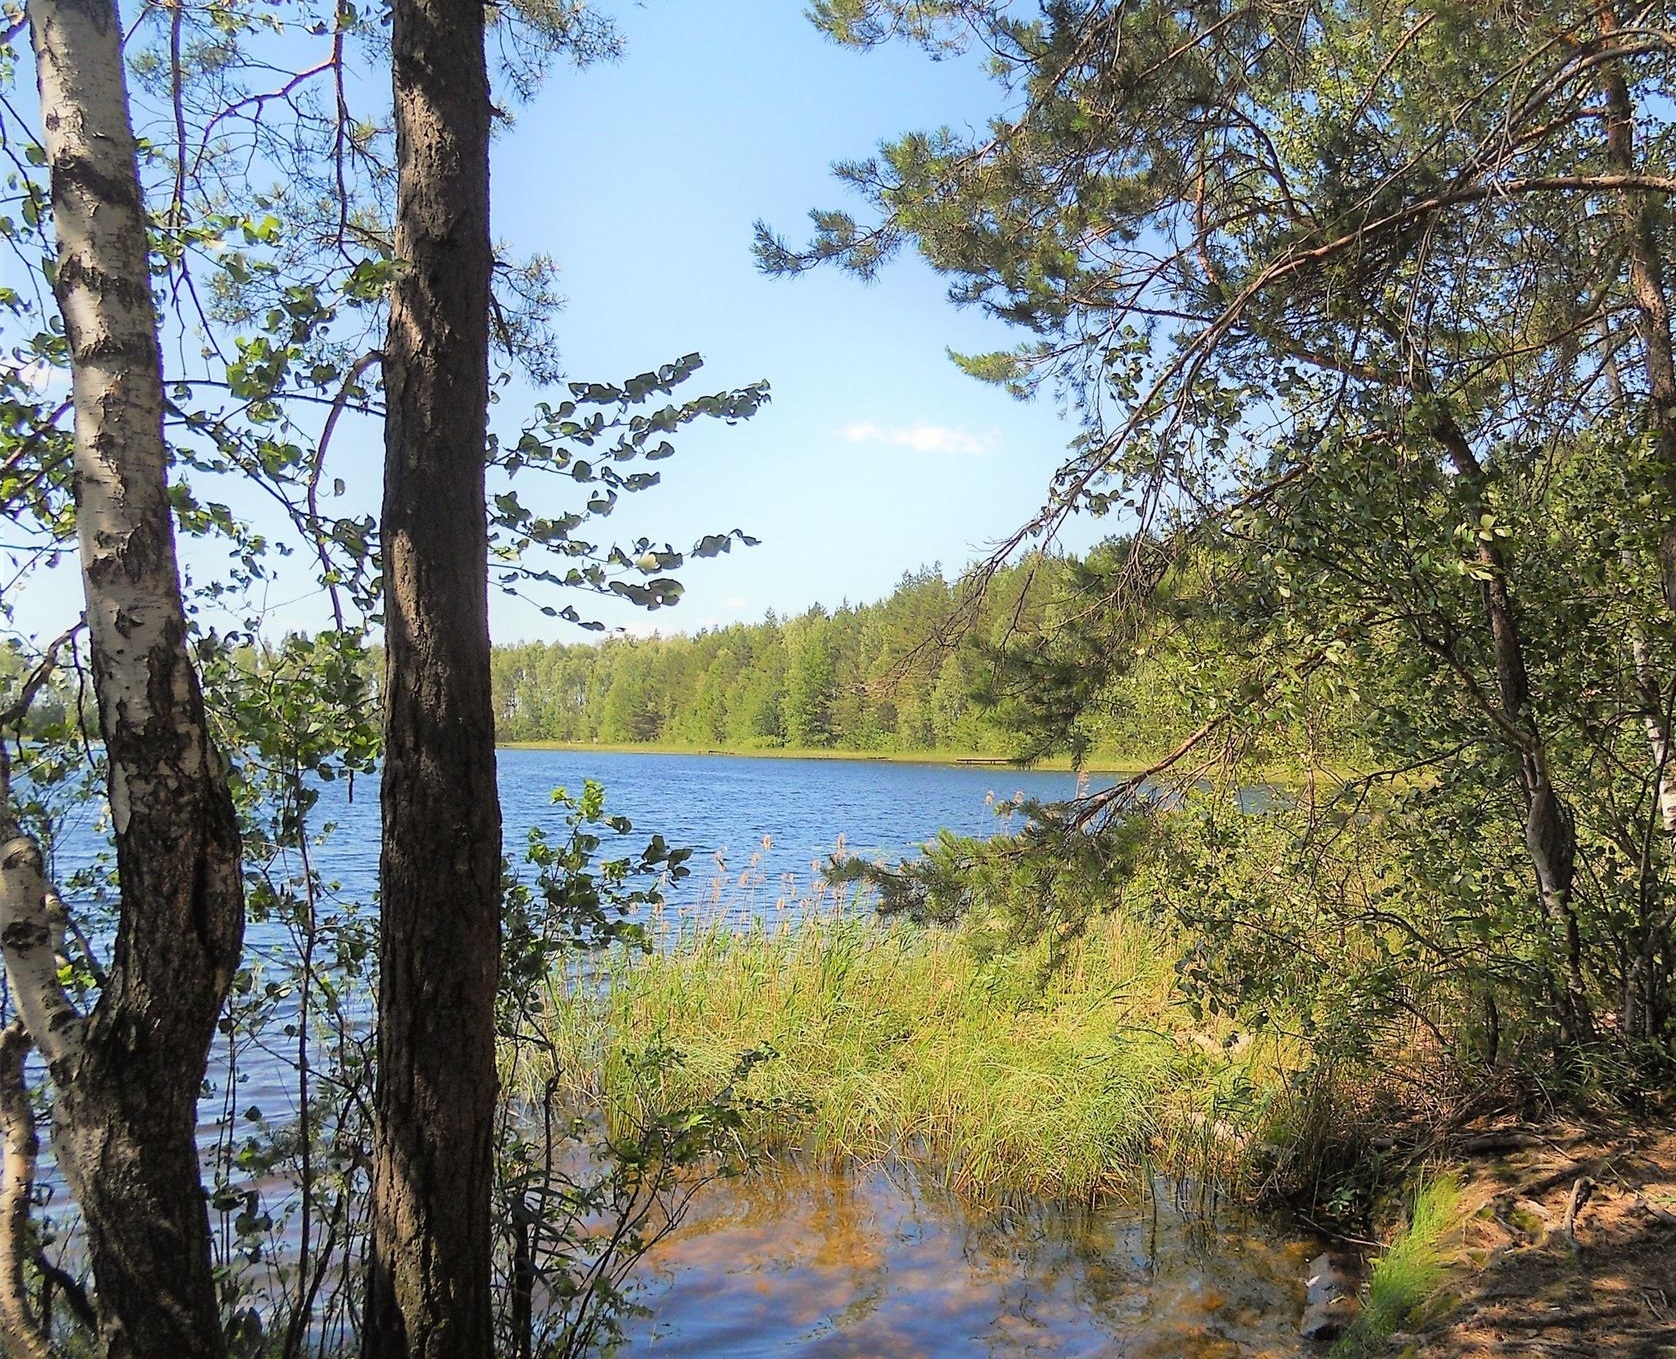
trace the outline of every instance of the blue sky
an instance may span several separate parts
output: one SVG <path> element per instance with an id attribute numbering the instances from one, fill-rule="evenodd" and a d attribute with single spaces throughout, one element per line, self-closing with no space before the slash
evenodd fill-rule
<path id="1" fill-rule="evenodd" d="M 833 46 L 786 0 L 655 3 L 617 15 L 628 48 L 620 64 L 558 72 L 495 147 L 496 233 L 519 248 L 548 250 L 560 261 L 567 308 L 557 323 L 567 369 L 576 378 L 615 380 L 694 350 L 706 355 L 705 390 L 768 378 L 774 399 L 751 423 L 689 433 L 658 488 L 622 505 L 611 527 L 687 547 L 701 532 L 739 527 L 763 540 L 760 547 L 688 566 L 687 596 L 674 611 L 600 613 L 614 624 L 679 631 L 885 596 L 903 572 L 938 561 L 953 571 L 1031 515 L 1073 431 L 1046 400 L 1024 405 L 959 373 L 945 351 L 1006 347 L 1018 338 L 1004 326 L 948 304 L 942 280 L 906 254 L 872 286 L 828 270 L 789 280 L 762 277 L 750 257 L 751 223 L 762 217 L 794 241 L 804 239 L 812 206 L 852 206 L 828 170 L 834 160 L 863 156 L 895 133 L 926 126 L 982 127 L 1000 93 L 971 59 L 934 62 L 907 46 L 863 53 Z M 564 637 L 563 627 L 508 599 L 495 606 L 498 639 Z"/>
<path id="2" fill-rule="evenodd" d="M 624 501 L 606 525 L 619 542 L 643 536 L 684 549 L 705 533 L 741 528 L 762 544 L 681 571 L 688 595 L 677 607 L 648 615 L 616 600 L 546 596 L 620 628 L 674 632 L 884 597 L 905 571 L 940 562 L 951 574 L 1032 516 L 1074 430 L 1046 400 L 1024 405 L 959 373 L 945 353 L 1009 347 L 1019 336 L 946 300 L 944 282 L 906 253 L 869 286 L 832 270 L 788 280 L 761 276 L 750 254 L 753 221 L 764 218 L 794 242 L 806 238 L 809 208 L 851 203 L 828 169 L 908 129 L 983 126 L 1002 95 L 973 58 L 934 61 L 907 45 L 863 53 L 833 46 L 786 0 L 652 0 L 614 13 L 627 48 L 620 63 L 559 69 L 495 142 L 493 169 L 495 234 L 516 252 L 544 251 L 558 260 L 567 306 L 555 323 L 570 377 L 615 382 L 695 350 L 707 359 L 689 394 L 768 379 L 774 399 L 752 422 L 732 428 L 708 422 L 685 433 L 659 487 Z M 382 446 L 371 422 L 344 422 L 329 470 L 349 485 L 339 510 L 376 513 Z M 267 627 L 312 629 L 328 622 L 324 602 L 300 566 L 272 583 Z M 56 631 L 79 604 L 68 561 L 17 600 L 20 624 Z M 532 603 L 496 596 L 492 618 L 496 640 L 585 640 L 592 635 L 540 614 Z M 225 568 L 225 549 L 184 546 L 189 571 L 201 581 Z M 510 428 L 529 392 L 509 391 L 497 418 Z M 1096 526 L 1081 525 L 1074 547 L 1098 537 Z M 525 494 L 538 513 L 564 508 Z"/>

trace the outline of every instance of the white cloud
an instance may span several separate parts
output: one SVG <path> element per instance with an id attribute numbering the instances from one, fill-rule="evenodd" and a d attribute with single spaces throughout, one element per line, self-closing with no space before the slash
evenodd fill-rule
<path id="1" fill-rule="evenodd" d="M 742 597 L 732 596 L 724 599 L 723 604 L 726 609 L 732 612 L 741 612 L 748 608 L 748 602 Z"/>
<path id="2" fill-rule="evenodd" d="M 991 432 L 980 437 L 961 429 L 919 422 L 907 427 L 884 428 L 870 420 L 844 426 L 842 436 L 851 443 L 874 442 L 910 448 L 918 452 L 960 455 L 980 455 L 996 447 L 1000 441 L 998 433 Z"/>

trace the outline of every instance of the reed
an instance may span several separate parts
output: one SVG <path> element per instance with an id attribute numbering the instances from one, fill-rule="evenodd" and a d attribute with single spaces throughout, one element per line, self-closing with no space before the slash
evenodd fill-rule
<path id="1" fill-rule="evenodd" d="M 530 1075 L 555 1081 L 572 1104 L 622 1119 L 697 1104 L 732 1078 L 740 1052 L 766 1046 L 775 1056 L 752 1067 L 742 1089 L 746 1137 L 760 1150 L 866 1163 L 902 1158 L 937 1167 L 951 1188 L 973 1195 L 1044 1195 L 1066 1199 L 1141 1195 L 1157 1175 L 1219 1184 L 1250 1183 L 1268 1168 L 1270 1130 L 1295 1114 L 1305 1055 L 1283 1040 L 1240 1033 L 1224 1022 L 1196 1019 L 1180 994 L 1169 940 L 1119 917 L 1105 918 L 1062 951 L 1062 967 L 1045 970 L 1046 949 L 992 956 L 979 944 L 994 922 L 976 921 L 958 930 L 926 930 L 843 911 L 743 929 L 688 919 L 652 955 L 613 954 L 586 980 L 555 981 L 549 1007 L 547 1064 Z"/>

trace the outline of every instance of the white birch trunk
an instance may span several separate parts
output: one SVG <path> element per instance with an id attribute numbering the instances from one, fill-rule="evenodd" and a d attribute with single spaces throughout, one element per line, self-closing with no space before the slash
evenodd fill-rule
<path id="1" fill-rule="evenodd" d="M 25 1060 L 32 1043 L 22 1024 L 14 1023 L 0 1030 L 0 1134 L 3 1138 L 3 1153 L 0 1157 L 0 1347 L 10 1359 L 51 1359 L 51 1347 L 29 1300 L 25 1264 L 29 1254 L 31 1203 L 39 1150 L 32 1103 L 25 1078 Z"/>
<path id="2" fill-rule="evenodd" d="M 57 1014 L 36 1012 L 30 1027 L 56 1078 L 54 1147 L 87 1225 L 103 1342 L 109 1357 L 224 1354 L 195 1136 L 197 1100 L 216 1020 L 239 955 L 243 921 L 237 825 L 223 772 L 209 743 L 197 678 L 190 662 L 168 494 L 162 369 L 143 199 L 127 102 L 122 25 L 113 0 L 28 0 L 58 252 L 55 286 L 71 360 L 77 524 L 93 677 L 107 762 L 122 904 L 111 964 L 98 1004 L 78 1032 L 81 1050 L 53 1059 Z M 17 929 L 19 994 L 40 988 L 36 967 L 53 953 L 43 887 L 38 915 Z M 20 880 L 17 910 L 33 909 L 35 885 Z"/>

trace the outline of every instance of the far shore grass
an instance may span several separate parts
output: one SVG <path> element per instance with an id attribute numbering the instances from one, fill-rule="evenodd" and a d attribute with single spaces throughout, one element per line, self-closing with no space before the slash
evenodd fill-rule
<path id="1" fill-rule="evenodd" d="M 876 751 L 821 748 L 750 747 L 707 747 L 660 743 L 602 743 L 545 741 L 499 741 L 502 749 L 565 751 L 610 754 L 634 754 L 680 756 L 720 756 L 757 759 L 810 760 L 1011 768 L 1029 772 L 1080 772 L 1068 756 L 1061 755 L 1022 763 L 1003 753 L 991 751 L 940 750 Z M 1094 753 L 1085 759 L 1079 770 L 1091 775 L 1123 777 L 1144 774 L 1164 757 L 1156 755 Z M 1264 766 L 1254 772 L 1249 782 L 1282 785 L 1302 784 L 1307 772 L 1296 766 Z M 1323 765 L 1316 770 L 1317 776 L 1347 782 L 1362 777 L 1362 771 L 1346 767 Z"/>
<path id="2" fill-rule="evenodd" d="M 1021 764 L 1008 756 L 991 751 L 938 750 L 880 751 L 816 748 L 752 747 L 710 747 L 655 743 L 598 743 L 547 741 L 501 741 L 501 748 L 620 754 L 703 755 L 748 758 L 818 760 L 910 764 L 973 765 L 1022 769 L 1043 772 L 1074 772 L 1076 766 L 1064 755 Z M 1144 756 L 1095 756 L 1081 767 L 1091 774 L 1134 774 L 1144 772 L 1153 762 Z"/>

